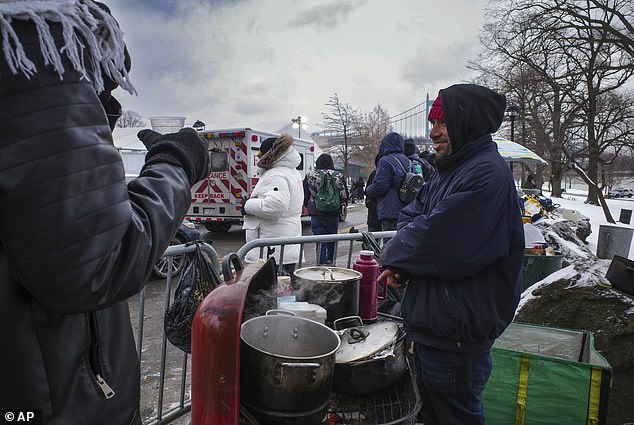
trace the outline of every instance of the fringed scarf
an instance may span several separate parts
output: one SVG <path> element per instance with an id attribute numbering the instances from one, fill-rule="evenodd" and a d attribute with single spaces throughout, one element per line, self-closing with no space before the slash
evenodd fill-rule
<path id="1" fill-rule="evenodd" d="M 19 37 L 11 26 L 14 20 L 32 21 L 36 26 L 42 55 L 46 65 L 51 65 L 62 78 L 64 71 L 61 55 L 66 55 L 75 71 L 79 72 L 93 84 L 97 93 L 104 91 L 104 75 L 132 94 L 136 94 L 136 90 L 131 83 L 125 65 L 125 45 L 123 39 L 123 34 L 116 21 L 107 10 L 91 0 L 0 0 L 0 33 L 2 37 L 2 52 L 10 70 L 15 74 L 22 73 L 29 79 L 37 73 L 36 65 L 27 56 Z M 63 31 L 63 45 L 57 46 L 49 28 L 49 22 L 61 23 Z"/>

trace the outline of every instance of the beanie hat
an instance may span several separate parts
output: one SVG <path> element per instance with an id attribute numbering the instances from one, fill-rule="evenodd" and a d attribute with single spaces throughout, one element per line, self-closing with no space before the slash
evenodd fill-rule
<path id="1" fill-rule="evenodd" d="M 317 159 L 315 163 L 315 169 L 330 170 L 334 170 L 334 162 L 331 155 L 330 155 L 326 153 L 322 153 Z"/>
<path id="2" fill-rule="evenodd" d="M 261 157 L 263 156 L 269 151 L 276 139 L 275 137 L 272 137 L 265 139 L 261 144 L 259 151 L 259 156 Z"/>
<path id="3" fill-rule="evenodd" d="M 439 94 L 438 96 L 434 102 L 433 101 L 432 107 L 429 113 L 428 120 L 431 121 L 437 119 L 435 120 L 445 121 L 444 118 L 442 107 L 442 102 L 441 97 Z"/>

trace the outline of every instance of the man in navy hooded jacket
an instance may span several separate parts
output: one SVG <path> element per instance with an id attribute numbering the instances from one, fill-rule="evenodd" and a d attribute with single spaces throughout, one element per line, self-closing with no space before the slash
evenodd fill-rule
<path id="1" fill-rule="evenodd" d="M 523 259 L 524 237 L 517 192 L 509 166 L 499 154 L 490 134 L 498 130 L 502 122 L 506 103 L 504 96 L 478 85 L 460 84 L 441 90 L 428 116 L 433 125 L 430 135 L 437 155 L 436 166 L 438 171 L 400 215 L 396 235 L 384 248 L 381 260 L 385 270 L 378 279 L 394 286 L 409 279 L 402 303 L 402 314 L 408 338 L 414 342 L 420 388 L 423 399 L 422 420 L 426 425 L 441 424 L 484 424 L 482 395 L 492 368 L 490 349 L 494 341 L 513 319 L 520 295 L 520 273 Z"/>
<path id="2" fill-rule="evenodd" d="M 381 230 L 385 231 L 390 230 L 396 230 L 396 226 L 400 211 L 406 205 L 399 200 L 398 191 L 405 176 L 405 171 L 410 165 L 408 158 L 404 154 L 404 142 L 402 136 L 396 132 L 391 132 L 384 137 L 381 142 L 379 148 L 379 154 L 380 158 L 377 164 L 376 172 L 372 182 L 367 185 L 365 192 L 366 197 L 377 200 L 377 214 L 378 218 L 381 223 Z"/>

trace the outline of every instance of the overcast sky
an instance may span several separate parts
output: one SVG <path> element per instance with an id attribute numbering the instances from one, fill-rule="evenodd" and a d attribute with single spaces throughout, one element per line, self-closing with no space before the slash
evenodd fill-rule
<path id="1" fill-rule="evenodd" d="M 318 130 L 330 96 L 337 92 L 341 101 L 368 113 L 379 103 L 393 116 L 423 101 L 428 92 L 432 100 L 441 88 L 473 77 L 465 62 L 476 57 L 480 49 L 478 36 L 486 0 L 207 0 L 105 0 L 122 27 L 132 59 L 131 79 L 138 91 L 138 96 L 131 96 L 118 89 L 118 97 L 125 110 L 132 110 L 144 117 L 168 115 L 186 116 L 188 124 L 198 119 L 206 123 L 207 129 L 244 126 L 274 131 L 289 123 L 291 118 L 302 115 L 309 119 L 309 132 Z"/>

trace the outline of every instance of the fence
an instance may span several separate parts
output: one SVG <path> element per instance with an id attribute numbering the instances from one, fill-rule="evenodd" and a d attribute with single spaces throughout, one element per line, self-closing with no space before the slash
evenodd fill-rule
<path id="1" fill-rule="evenodd" d="M 162 307 L 162 311 L 145 311 L 148 291 L 153 299 L 160 299 L 159 288 L 147 285 L 139 295 L 138 312 L 131 306 L 131 318 L 137 314 L 137 353 L 141 363 L 141 414 L 144 425 L 160 425 L 171 423 L 191 411 L 191 398 L 190 356 L 170 345 L 163 331 L 163 315 L 170 303 L 173 290 L 172 279 L 173 261 L 174 257 L 195 251 L 195 244 L 173 245 L 167 249 L 163 256 L 168 259 L 168 277 L 165 284 Z M 283 263 L 284 246 L 300 244 L 300 257 L 299 268 L 309 264 L 316 264 L 321 244 L 334 242 L 334 264 L 348 268 L 352 267 L 353 253 L 358 253 L 364 240 L 364 233 L 352 233 L 284 238 L 271 238 L 252 241 L 242 246 L 236 253 L 242 261 L 251 249 L 259 249 L 262 258 L 266 247 L 280 246 L 280 268 Z M 214 269 L 221 274 L 220 261 L 216 252 L 210 245 L 203 243 L 202 250 L 209 258 Z M 385 231 L 370 233 L 380 246 L 384 240 L 394 236 L 396 231 Z M 305 255 L 311 251 L 307 246 L 314 246 L 315 258 L 308 254 L 308 260 L 304 260 Z M 144 335 L 144 330 L 151 330 L 149 338 Z M 164 410 L 165 403 L 171 404 Z M 156 334 L 160 335 L 157 342 Z M 155 357 L 157 351 L 160 355 Z"/>
<path id="2" fill-rule="evenodd" d="M 160 425 L 168 423 L 184 415 L 190 411 L 191 407 L 188 396 L 188 373 L 190 361 L 189 355 L 168 345 L 166 336 L 163 331 L 163 314 L 169 305 L 173 291 L 173 264 L 174 258 L 194 251 L 197 247 L 193 244 L 169 246 L 163 256 L 168 259 L 168 277 L 165 284 L 163 311 L 151 311 L 146 314 L 146 299 L 149 291 L 157 292 L 157 288 L 148 284 L 140 293 L 137 314 L 137 354 L 141 364 L 141 412 L 143 423 Z M 216 272 L 220 273 L 220 265 L 217 253 L 209 244 L 203 243 L 200 248 L 207 256 L 212 266 Z M 171 397 L 177 389 L 177 399 L 169 397 L 172 404 L 167 411 L 163 411 L 166 392 L 166 385 Z M 170 363 L 169 375 L 167 369 L 169 359 L 181 357 L 180 365 L 174 360 Z M 144 338 L 144 331 L 149 329 L 150 338 Z M 156 334 L 159 334 L 160 350 L 156 342 Z M 135 313 L 134 306 L 131 305 L 131 319 Z M 147 407 L 152 404 L 157 409 Z M 152 400 L 155 391 L 157 397 Z M 156 352 L 161 353 L 157 359 Z M 159 379 L 156 383 L 154 378 Z"/>

